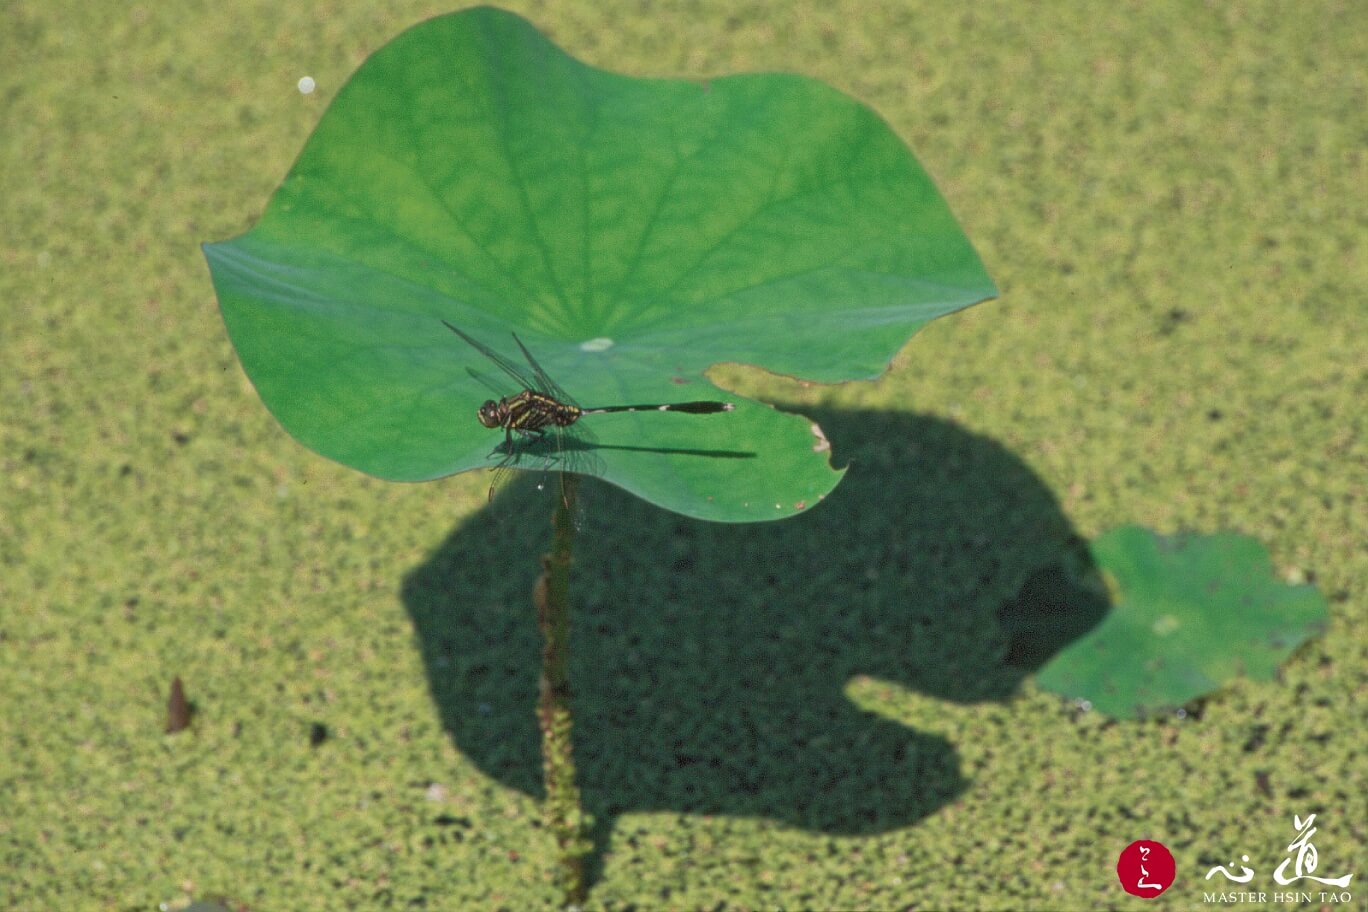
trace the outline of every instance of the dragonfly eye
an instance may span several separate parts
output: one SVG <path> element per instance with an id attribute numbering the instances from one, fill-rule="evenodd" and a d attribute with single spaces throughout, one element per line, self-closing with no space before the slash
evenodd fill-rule
<path id="1" fill-rule="evenodd" d="M 492 428 L 499 427 L 501 423 L 499 415 L 498 403 L 493 400 L 487 400 L 478 408 L 477 415 L 480 423 L 487 428 Z"/>

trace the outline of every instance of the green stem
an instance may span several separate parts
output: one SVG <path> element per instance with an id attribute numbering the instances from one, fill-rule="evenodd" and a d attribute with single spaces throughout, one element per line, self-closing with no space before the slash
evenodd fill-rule
<path id="1" fill-rule="evenodd" d="M 533 598 L 543 641 L 538 717 L 542 738 L 546 822 L 558 845 L 559 882 L 567 905 L 582 906 L 586 895 L 583 859 L 591 847 L 586 837 L 587 823 L 575 777 L 571 733 L 570 686 L 568 674 L 568 636 L 569 632 L 568 581 L 575 530 L 574 521 L 578 477 L 568 472 L 561 477 L 560 492 L 552 518 L 553 540 L 550 552 L 542 557 L 543 571 L 534 588 Z"/>

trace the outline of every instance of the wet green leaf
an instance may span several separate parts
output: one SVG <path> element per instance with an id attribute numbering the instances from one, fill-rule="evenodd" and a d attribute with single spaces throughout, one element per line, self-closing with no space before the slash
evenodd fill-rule
<path id="1" fill-rule="evenodd" d="M 1043 666 L 1036 679 L 1042 687 L 1071 698 L 1089 701 L 1096 710 L 1115 716 L 1136 717 L 1177 708 L 1240 677 L 1269 681 L 1282 661 L 1302 642 L 1324 631 L 1328 616 L 1325 598 L 1311 585 L 1288 585 L 1274 576 L 1266 548 L 1250 537 L 1231 533 L 1160 536 L 1145 528 L 1128 526 L 1111 530 L 1090 544 L 1091 557 L 1114 601 L 1102 622 L 1062 650 Z"/>
<path id="2" fill-rule="evenodd" d="M 738 361 L 821 382 L 874 377 L 924 322 L 990 297 L 996 290 L 936 189 L 903 143 L 867 108 L 821 83 L 790 75 L 744 75 L 701 81 L 628 78 L 586 66 L 561 52 L 522 18 L 482 7 L 429 20 L 400 35 L 368 59 L 335 98 L 257 225 L 243 236 L 204 248 L 227 327 L 245 370 L 270 410 L 297 440 L 326 456 L 381 478 L 417 481 L 490 465 L 490 451 L 503 436 L 476 423 L 475 409 L 490 394 L 465 371 L 490 367 L 440 323 L 443 318 L 511 358 L 515 331 L 560 384 L 584 406 L 726 398 L 737 410 L 708 417 L 657 413 L 593 416 L 600 475 L 663 507 L 710 520 L 747 521 L 784 517 L 817 503 L 840 479 L 808 421 L 715 389 L 702 374 L 712 364 Z"/>

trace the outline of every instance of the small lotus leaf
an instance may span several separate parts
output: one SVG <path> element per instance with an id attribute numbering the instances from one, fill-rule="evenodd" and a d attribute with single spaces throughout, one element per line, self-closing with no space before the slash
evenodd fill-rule
<path id="1" fill-rule="evenodd" d="M 1234 533 L 1160 535 L 1139 526 L 1115 528 L 1092 542 L 1088 550 L 1114 599 L 1103 621 L 1045 663 L 1036 677 L 1040 686 L 1073 699 L 1086 700 L 1098 711 L 1118 717 L 1137 717 L 1176 709 L 1241 677 L 1269 681 L 1279 665 L 1300 643 L 1324 631 L 1328 616 L 1326 601 L 1313 585 L 1289 585 L 1275 577 L 1266 548 L 1250 537 Z"/>

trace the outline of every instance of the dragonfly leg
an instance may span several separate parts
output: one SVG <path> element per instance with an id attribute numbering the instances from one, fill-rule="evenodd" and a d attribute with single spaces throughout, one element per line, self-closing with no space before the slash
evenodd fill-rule
<path id="1" fill-rule="evenodd" d="M 511 430 L 505 427 L 505 441 L 503 447 L 502 454 L 506 455 L 512 452 Z M 501 455 L 500 447 L 496 445 L 487 456 L 487 459 L 497 455 Z"/>

